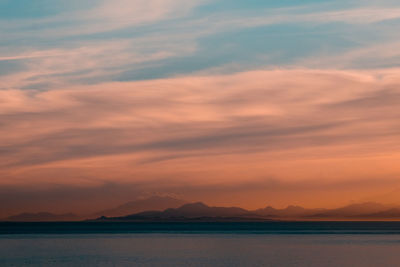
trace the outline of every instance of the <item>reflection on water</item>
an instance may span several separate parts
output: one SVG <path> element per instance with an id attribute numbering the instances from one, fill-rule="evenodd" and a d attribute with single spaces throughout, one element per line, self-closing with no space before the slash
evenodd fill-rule
<path id="1" fill-rule="evenodd" d="M 319 266 L 398 266 L 400 259 L 400 235 L 295 235 L 228 234 L 94 234 L 46 235 L 37 234 L 33 235 L 6 235 L 0 236 L 0 266 Z"/>

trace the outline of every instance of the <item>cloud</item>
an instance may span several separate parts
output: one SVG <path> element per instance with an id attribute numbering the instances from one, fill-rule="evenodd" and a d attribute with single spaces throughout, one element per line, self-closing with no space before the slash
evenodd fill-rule
<path id="1" fill-rule="evenodd" d="M 335 11 L 329 11 L 312 14 L 307 14 L 307 16 L 301 15 L 296 20 L 296 15 L 293 20 L 316 22 L 344 22 L 350 24 L 367 24 L 380 22 L 388 20 L 392 20 L 400 18 L 400 8 L 393 8 L 372 7 L 362 8 L 347 9 Z"/>
<path id="2" fill-rule="evenodd" d="M 398 70 L 354 71 L 312 70 L 255 71 L 216 76 L 197 76 L 122 83 L 108 83 L 89 86 L 74 86 L 68 89 L 44 91 L 38 90 L 0 90 L 0 152 L 2 183 L 8 184 L 50 181 L 58 183 L 95 183 L 99 181 L 151 181 L 169 177 L 173 180 L 209 183 L 213 180 L 226 182 L 257 179 L 264 175 L 271 175 L 286 180 L 315 178 L 327 170 L 326 179 L 352 179 L 375 176 L 379 173 L 390 178 L 399 173 L 398 167 L 390 164 L 399 158 L 397 151 L 399 130 L 397 120 L 400 114 L 397 105 L 400 93 L 398 89 Z M 380 162 L 385 171 L 376 169 L 373 164 L 360 168 L 364 164 L 371 161 Z M 334 175 L 340 170 L 341 175 Z"/>
<path id="3" fill-rule="evenodd" d="M 319 25 L 326 23 L 344 23 L 352 25 L 361 25 L 378 23 L 390 20 L 396 20 L 400 18 L 400 8 L 396 7 L 388 7 L 366 6 L 339 9 L 337 8 L 330 9 L 325 7 L 321 9 L 320 5 L 310 5 L 286 8 L 267 8 L 256 10 L 242 14 L 228 11 L 216 14 L 210 14 L 204 18 L 198 19 L 193 19 L 191 26 L 196 26 L 196 24 L 201 24 L 214 33 L 227 31 L 237 29 L 241 29 L 258 27 L 271 25 L 288 24 L 307 25 L 307 23 L 316 23 Z"/>
<path id="4" fill-rule="evenodd" d="M 365 69 L 380 69 L 397 67 L 400 57 L 400 43 L 398 39 L 393 41 L 386 41 L 376 44 L 367 44 L 360 47 L 350 49 L 344 52 L 338 53 L 334 55 L 321 54 L 317 56 L 315 55 L 298 61 L 294 64 L 316 68 L 323 68 L 329 66 L 330 68 L 343 69 L 352 69 L 361 67 Z"/>
<path id="5" fill-rule="evenodd" d="M 0 60 L 7 69 L 2 76 L 0 89 L 29 88 L 59 88 L 71 84 L 89 84 L 117 80 L 130 80 L 172 76 L 210 69 L 215 70 L 234 65 L 234 70 L 256 69 L 265 66 L 288 66 L 326 68 L 372 68 L 395 67 L 397 55 L 393 52 L 394 57 L 387 51 L 396 51 L 397 38 L 391 33 L 396 29 L 396 19 L 400 17 L 400 9 L 392 3 L 360 3 L 349 6 L 318 4 L 309 4 L 289 7 L 251 8 L 238 12 L 228 4 L 225 9 L 202 11 L 201 6 L 212 7 L 217 3 L 206 1 L 139 0 L 131 1 L 124 0 L 114 1 L 94 1 L 92 5 L 81 4 L 81 9 L 68 9 L 55 15 L 36 18 L 14 18 L 11 23 L 3 23 L 0 32 L 3 41 L 0 45 Z M 275 39 L 277 32 L 281 37 Z M 237 36 L 246 36 L 238 40 Z M 292 43 L 299 43 L 296 48 Z M 12 64 L 5 63 L 13 60 Z"/>
<path id="6" fill-rule="evenodd" d="M 95 0 L 90 4 L 79 4 L 84 8 L 73 8 L 75 9 L 66 8 L 64 13 L 61 9 L 57 14 L 43 17 L 26 18 L 6 18 L 14 22 L 0 28 L 3 31 L 10 37 L 15 36 L 15 30 L 24 31 L 30 29 L 31 32 L 39 32 L 42 34 L 60 36 L 66 36 L 88 34 L 111 31 L 130 26 L 137 26 L 155 23 L 168 19 L 172 19 L 186 15 L 195 7 L 204 2 L 204 0 L 189 1 L 175 0 L 150 0 L 146 1 L 142 0 L 117 0 L 113 1 L 109 0 Z M 48 26 L 53 25 L 53 27 Z"/>
<path id="7" fill-rule="evenodd" d="M 23 67 L 3 76 L 0 85 L 0 89 L 31 88 L 40 88 L 44 89 L 64 87 L 69 84 L 96 83 L 108 81 L 128 67 L 129 69 L 134 70 L 155 62 L 169 58 L 191 53 L 196 49 L 188 45 L 184 47 L 166 45 L 160 46 L 156 44 L 149 45 L 139 38 L 134 41 L 123 39 L 110 41 L 96 42 L 91 41 L 74 43 L 69 47 L 44 50 L 29 50 L 22 53 L 6 56 L 0 56 L 0 61 L 18 61 Z"/>

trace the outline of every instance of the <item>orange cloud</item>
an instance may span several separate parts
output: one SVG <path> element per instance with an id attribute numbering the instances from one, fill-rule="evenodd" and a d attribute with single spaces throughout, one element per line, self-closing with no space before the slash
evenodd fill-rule
<path id="1" fill-rule="evenodd" d="M 229 75 L 186 77 L 124 83 L 110 83 L 93 86 L 80 86 L 50 91 L 28 90 L 0 90 L 0 186 L 22 186 L 48 184 L 75 186 L 100 186 L 105 183 L 140 184 L 149 190 L 160 191 L 187 187 L 196 195 L 195 188 L 208 188 L 199 195 L 225 203 L 229 195 L 235 195 L 247 206 L 257 206 L 267 191 L 276 196 L 275 203 L 282 204 L 298 199 L 299 203 L 312 204 L 311 195 L 321 198 L 320 203 L 334 204 L 335 197 L 344 201 L 366 198 L 373 193 L 384 192 L 397 185 L 396 179 L 400 172 L 399 133 L 398 120 L 400 113 L 399 70 L 375 71 L 270 70 L 246 72 Z M 222 187 L 244 187 L 243 191 L 225 192 Z M 352 184 L 338 188 L 328 193 L 330 184 Z M 288 190 L 286 184 L 295 184 L 299 190 Z M 258 184 L 257 189 L 246 188 L 245 184 Z M 367 182 L 382 180 L 382 186 Z M 259 192 L 252 196 L 251 190 Z M 303 188 L 298 185 L 313 185 Z"/>

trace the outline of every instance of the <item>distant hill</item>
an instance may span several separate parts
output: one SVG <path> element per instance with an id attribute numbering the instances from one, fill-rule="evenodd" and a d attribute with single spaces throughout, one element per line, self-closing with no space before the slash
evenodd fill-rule
<path id="1" fill-rule="evenodd" d="M 47 212 L 39 212 L 37 213 L 23 213 L 12 216 L 9 217 L 4 219 L 4 221 L 23 222 L 35 222 L 54 221 L 76 221 L 81 219 L 76 215 L 71 213 L 63 214 L 55 214 Z"/>
<path id="2" fill-rule="evenodd" d="M 368 203 L 353 204 L 338 208 L 334 209 L 306 209 L 302 207 L 298 206 L 289 206 L 284 209 L 276 209 L 269 206 L 263 209 L 259 209 L 254 211 L 256 214 L 270 218 L 293 219 L 303 219 L 308 220 L 312 219 L 316 220 L 321 219 L 327 220 L 332 219 L 366 219 L 370 217 L 380 219 L 380 215 L 383 219 L 390 216 L 396 216 L 398 210 L 400 219 L 400 210 L 394 209 L 393 210 L 394 206 L 387 205 L 371 202 L 366 202 Z M 389 209 L 393 209 L 389 211 Z"/>
<path id="3" fill-rule="evenodd" d="M 237 207 L 213 207 L 200 202 L 186 204 L 183 200 L 167 197 L 154 196 L 150 198 L 129 202 L 113 209 L 105 210 L 94 215 L 84 217 L 99 221 L 257 221 L 262 220 L 266 221 L 271 220 L 400 220 L 400 206 L 387 205 L 371 202 L 357 204 L 353 204 L 338 208 L 332 209 L 309 209 L 298 206 L 289 206 L 283 209 L 278 209 L 268 206 L 265 208 L 251 211 Z M 83 218 L 71 213 L 65 214 L 54 214 L 46 212 L 38 213 L 23 213 L 9 217 L 3 220 L 20 222 L 53 221 L 73 221 L 82 220 Z"/>
<path id="4" fill-rule="evenodd" d="M 187 203 L 183 200 L 166 196 L 153 196 L 148 198 L 140 199 L 123 204 L 114 208 L 101 211 L 94 214 L 90 217 L 94 218 L 102 216 L 113 217 L 118 217 L 150 210 L 154 210 L 161 211 L 170 208 L 177 208 Z"/>
<path id="5" fill-rule="evenodd" d="M 400 208 L 392 208 L 390 209 L 374 213 L 366 214 L 362 215 L 361 218 L 370 219 L 385 219 L 389 220 L 394 219 L 400 219 Z"/>
<path id="6" fill-rule="evenodd" d="M 129 221 L 134 220 L 163 220 L 161 221 L 170 220 L 230 220 L 256 220 L 261 218 L 255 214 L 244 209 L 236 207 L 212 207 L 208 206 L 200 202 L 195 203 L 186 204 L 178 208 L 170 208 L 163 211 L 149 211 L 143 212 L 121 217 L 114 217 L 110 218 L 104 217 L 98 219 L 101 220 L 125 220 Z"/>
<path id="7" fill-rule="evenodd" d="M 376 214 L 387 210 L 393 207 L 392 206 L 371 202 L 366 202 L 368 203 L 353 204 L 339 208 L 326 210 L 322 212 L 318 212 L 314 214 L 309 215 L 309 217 L 322 218 L 359 218 L 368 217 L 369 214 Z"/>
<path id="8" fill-rule="evenodd" d="M 291 205 L 286 208 L 282 209 L 276 209 L 272 207 L 269 206 L 263 209 L 259 209 L 254 211 L 253 212 L 259 215 L 267 217 L 289 218 L 295 218 L 314 215 L 315 214 L 322 213 L 326 211 L 326 209 L 308 209 L 298 206 L 293 206 Z"/>
<path id="9" fill-rule="evenodd" d="M 137 221 L 182 221 L 205 220 L 213 221 L 228 220 L 244 221 L 263 220 L 330 220 L 343 219 L 347 220 L 364 219 L 380 219 L 400 218 L 400 208 L 395 208 L 391 206 L 375 203 L 368 203 L 354 204 L 335 209 L 308 209 L 298 206 L 289 206 L 283 209 L 276 209 L 269 206 L 263 209 L 251 211 L 236 207 L 212 207 L 200 202 L 182 205 L 178 208 L 170 208 L 163 211 L 145 211 L 125 216 L 109 217 L 102 217 L 97 220 Z"/>

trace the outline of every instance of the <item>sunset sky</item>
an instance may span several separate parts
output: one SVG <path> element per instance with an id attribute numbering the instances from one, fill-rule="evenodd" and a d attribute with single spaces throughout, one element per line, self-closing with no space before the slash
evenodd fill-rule
<path id="1" fill-rule="evenodd" d="M 0 217 L 25 211 L 36 212 L 41 211 L 86 213 L 111 207 L 141 197 L 156 195 L 169 195 L 189 201 L 203 201 L 207 204 L 259 208 L 269 205 L 283 207 L 292 204 L 308 207 L 335 207 L 349 203 L 371 201 L 400 204 L 400 2 L 396 0 L 189 0 L 0 0 Z"/>

